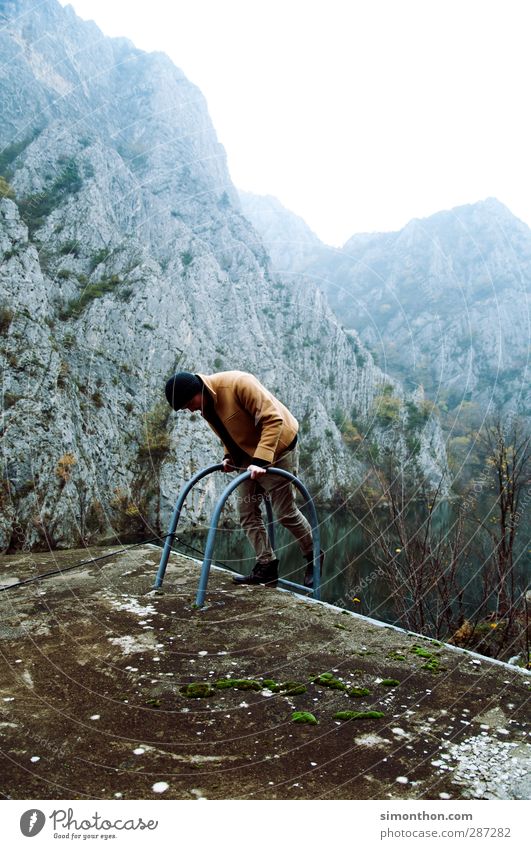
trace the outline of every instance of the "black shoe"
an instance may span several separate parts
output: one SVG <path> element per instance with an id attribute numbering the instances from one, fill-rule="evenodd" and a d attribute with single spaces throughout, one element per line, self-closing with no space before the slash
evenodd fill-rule
<path id="1" fill-rule="evenodd" d="M 278 568 L 279 562 L 277 558 L 265 564 L 257 562 L 251 573 L 246 576 L 238 576 L 233 578 L 233 582 L 240 585 L 244 584 L 249 585 L 265 584 L 267 586 L 276 587 L 278 579 Z"/>
<path id="2" fill-rule="evenodd" d="M 304 578 L 304 586 L 309 588 L 313 588 L 313 552 L 304 557 L 306 564 L 306 568 Z M 324 559 L 325 557 L 323 550 L 320 550 L 320 574 L 322 577 Z"/>

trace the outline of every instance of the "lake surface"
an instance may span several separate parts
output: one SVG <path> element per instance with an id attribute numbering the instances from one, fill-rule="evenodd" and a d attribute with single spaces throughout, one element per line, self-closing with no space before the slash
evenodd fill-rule
<path id="1" fill-rule="evenodd" d="M 321 547 L 326 552 L 321 591 L 321 600 L 386 621 L 394 621 L 392 606 L 384 581 L 368 558 L 362 533 L 354 518 L 344 511 L 331 512 L 318 508 L 317 512 L 320 525 Z M 219 528 L 216 538 L 214 560 L 240 574 L 248 574 L 253 568 L 255 560 L 253 551 L 242 530 L 238 527 L 233 529 Z M 275 522 L 275 549 L 280 562 L 279 573 L 282 578 L 302 584 L 305 568 L 299 548 L 291 535 Z M 207 528 L 201 527 L 195 533 L 178 534 L 184 541 L 203 551 L 205 547 Z M 201 554 L 188 552 L 199 559 Z M 186 554 L 186 547 L 181 550 Z"/>
<path id="2" fill-rule="evenodd" d="M 364 535 L 354 516 L 343 508 L 333 511 L 318 507 L 317 512 L 320 525 L 321 545 L 326 554 L 322 580 L 321 595 L 322 600 L 388 623 L 398 624 L 388 583 L 369 558 Z M 255 563 L 254 553 L 243 532 L 238 526 L 230 529 L 222 527 L 217 531 L 214 561 L 240 574 L 249 574 Z M 276 552 L 280 562 L 280 577 L 302 584 L 305 567 L 297 544 L 286 530 L 275 523 Z M 471 558 L 463 568 L 461 582 L 465 587 L 464 602 L 466 616 L 474 617 L 482 598 L 483 583 L 479 558 L 474 562 Z M 528 536 L 528 527 L 522 529 L 520 548 L 521 554 L 515 571 L 517 583 L 524 592 L 529 573 Z M 198 527 L 194 533 L 178 534 L 183 540 L 199 550 L 191 552 L 177 544 L 176 548 L 201 559 L 205 546 L 208 527 Z M 438 523 L 451 524 L 453 508 L 450 504 L 442 506 Z"/>

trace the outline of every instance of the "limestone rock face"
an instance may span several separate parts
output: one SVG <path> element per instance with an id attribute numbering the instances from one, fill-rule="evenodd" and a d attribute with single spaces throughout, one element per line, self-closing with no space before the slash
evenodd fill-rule
<path id="1" fill-rule="evenodd" d="M 200 417 L 171 413 L 163 394 L 165 380 L 177 369 L 206 373 L 236 368 L 254 373 L 291 408 L 301 423 L 302 478 L 322 500 L 355 486 L 361 467 L 340 429 L 343 416 L 368 417 L 383 385 L 400 386 L 378 369 L 357 336 L 343 331 L 319 289 L 301 277 L 276 275 L 261 238 L 243 214 L 201 92 L 162 54 L 145 54 L 123 39 L 110 39 L 55 1 L 14 0 L 1 5 L 0 51 L 6 61 L 0 74 L 0 196 L 0 351 L 3 387 L 0 547 L 69 546 L 106 535 L 151 537 L 165 527 L 180 485 L 200 467 L 219 460 L 222 450 Z M 426 469 L 436 478 L 445 466 L 444 447 L 431 422 L 421 437 Z M 216 482 L 209 478 L 191 498 L 185 521 L 209 519 Z"/>
<path id="2" fill-rule="evenodd" d="M 531 277 L 531 230 L 494 199 L 440 213 L 422 221 L 413 221 L 399 233 L 375 238 L 369 242 L 354 238 L 345 245 L 345 265 L 335 271 L 355 298 L 359 300 L 366 318 L 355 325 L 368 343 L 377 347 L 377 333 L 396 346 L 387 349 L 387 357 L 397 362 L 397 373 L 424 384 L 433 396 L 438 393 L 451 409 L 464 400 L 472 400 L 480 404 L 512 408 L 527 413 L 531 399 L 528 362 L 531 331 L 529 296 Z M 380 279 L 375 286 L 375 272 Z"/>
<path id="3" fill-rule="evenodd" d="M 529 375 L 529 341 L 531 337 L 531 313 L 529 305 L 531 274 L 531 230 L 495 198 L 412 221 L 400 232 L 354 235 L 340 251 L 301 236 L 295 248 L 289 248 L 293 232 L 301 232 L 299 220 L 276 202 L 274 224 L 270 199 L 242 196 L 243 207 L 279 263 L 279 271 L 303 274 L 321 287 L 344 327 L 354 329 L 390 372 L 410 386 L 422 384 L 432 399 L 453 409 L 466 400 L 482 406 L 529 414 L 531 399 Z"/>

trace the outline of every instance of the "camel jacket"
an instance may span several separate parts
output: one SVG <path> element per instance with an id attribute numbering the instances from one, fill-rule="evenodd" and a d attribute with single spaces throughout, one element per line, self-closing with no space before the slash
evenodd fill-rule
<path id="1" fill-rule="evenodd" d="M 250 373 L 234 370 L 207 375 L 197 374 L 204 384 L 209 393 L 214 411 L 236 446 L 247 456 L 271 464 L 289 449 L 296 439 L 299 426 L 297 421 L 287 408 L 276 398 Z M 223 442 L 223 436 L 208 419 L 207 408 L 205 420 Z M 226 456 L 232 456 L 233 452 L 224 442 Z"/>

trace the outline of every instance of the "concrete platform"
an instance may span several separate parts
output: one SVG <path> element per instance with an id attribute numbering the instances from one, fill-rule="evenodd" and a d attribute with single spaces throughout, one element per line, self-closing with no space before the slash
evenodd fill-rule
<path id="1" fill-rule="evenodd" d="M 197 799 L 394 799 L 527 798 L 530 792 L 528 718 L 531 677 L 523 671 L 476 656 L 283 591 L 258 587 L 236 587 L 227 571 L 212 570 L 205 610 L 192 608 L 200 572 L 197 563 L 179 555 L 171 558 L 162 595 L 150 595 L 160 551 L 146 546 L 126 553 L 111 548 L 0 557 L 0 583 L 4 584 L 111 552 L 110 558 L 0 594 L 0 705 L 1 795 L 9 799 Z M 256 689 L 219 688 L 216 681 L 252 678 Z M 340 711 L 381 712 L 384 716 L 342 720 L 334 716 Z M 206 697 L 187 697 L 184 686 L 207 683 Z M 312 712 L 318 724 L 293 723 L 294 711 Z M 370 692 L 354 696 L 350 687 Z"/>

